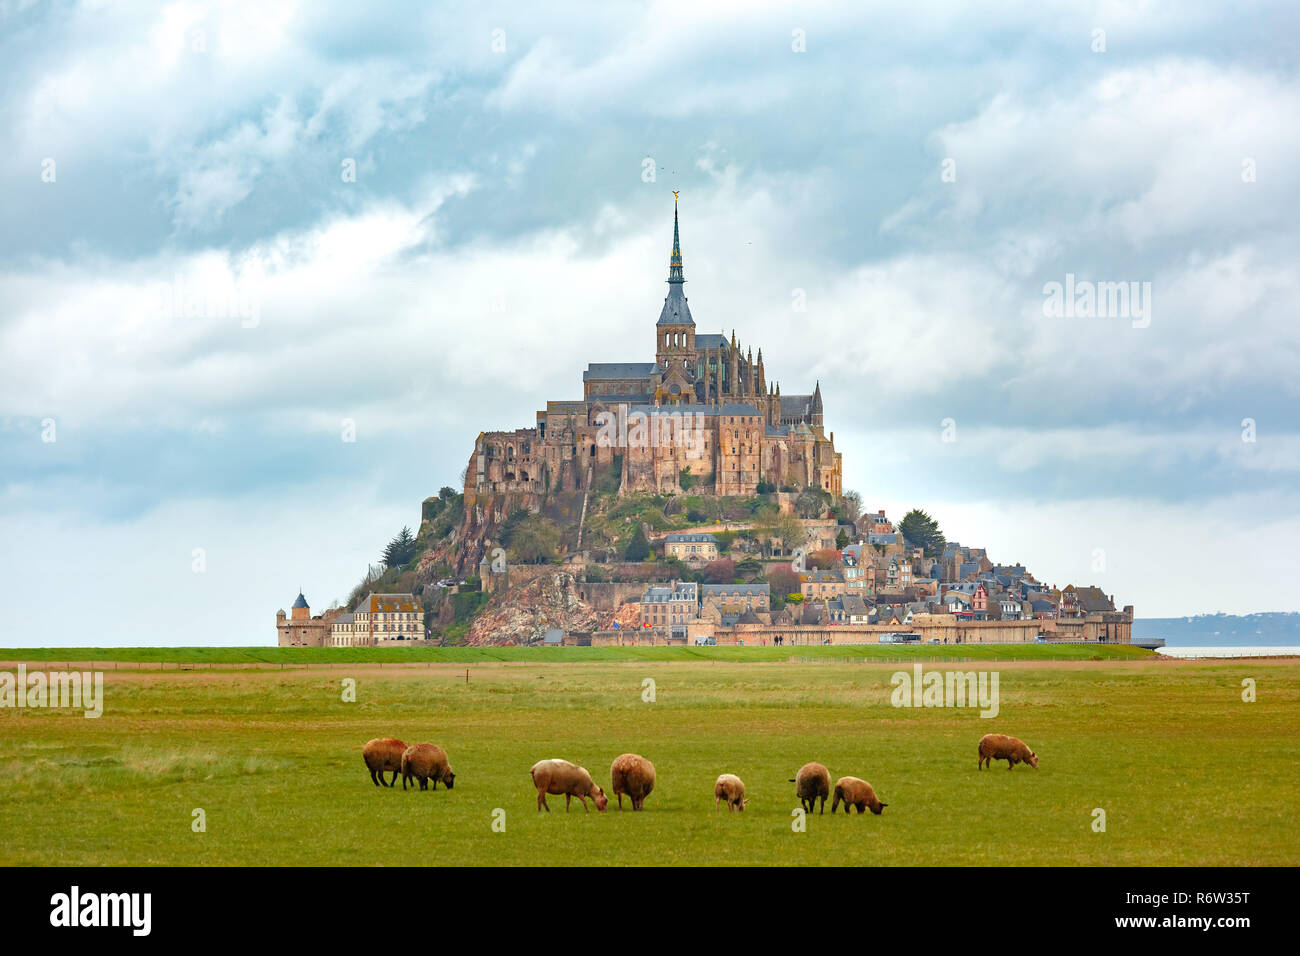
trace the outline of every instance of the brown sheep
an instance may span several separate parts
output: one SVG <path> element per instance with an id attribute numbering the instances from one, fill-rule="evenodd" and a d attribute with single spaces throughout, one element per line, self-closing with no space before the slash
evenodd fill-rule
<path id="1" fill-rule="evenodd" d="M 724 798 L 729 805 L 729 812 L 742 811 L 749 801 L 745 796 L 745 786 L 738 776 L 731 774 L 721 774 L 715 784 L 715 813 Z"/>
<path id="2" fill-rule="evenodd" d="M 397 778 L 401 772 L 402 756 L 407 747 L 403 742 L 394 738 L 376 738 L 369 741 L 363 748 L 363 759 L 375 785 L 394 786 Z M 385 782 L 383 774 L 389 770 L 393 773 L 392 782 Z"/>
<path id="3" fill-rule="evenodd" d="M 437 745 L 425 743 L 411 746 L 402 754 L 401 767 L 403 782 L 403 790 L 407 789 L 408 781 L 418 780 L 420 789 L 426 790 L 431 779 L 435 790 L 439 782 L 443 782 L 448 790 L 453 788 L 455 775 L 450 768 L 446 751 Z"/>
<path id="4" fill-rule="evenodd" d="M 869 807 L 874 815 L 880 815 L 887 804 L 878 800 L 871 785 L 856 777 L 847 776 L 840 779 L 835 783 L 832 807 L 833 815 L 842 801 L 847 815 L 850 811 L 850 807 L 855 806 L 860 816 Z"/>
<path id="5" fill-rule="evenodd" d="M 820 813 L 824 814 L 824 804 L 831 791 L 831 780 L 829 772 L 825 766 L 816 762 L 811 762 L 804 765 L 798 772 L 796 778 L 791 778 L 790 782 L 795 782 L 797 795 L 806 812 L 811 813 L 818 797 L 820 797 Z"/>
<path id="6" fill-rule="evenodd" d="M 1008 761 L 1008 769 L 1012 770 L 1017 763 L 1025 762 L 1037 770 L 1038 766 L 1038 756 L 1022 741 L 1017 738 L 1001 734 L 987 734 L 979 741 L 979 769 L 983 769 L 986 762 L 991 770 L 992 759 L 1004 759 Z"/>
<path id="7" fill-rule="evenodd" d="M 545 794 L 566 795 L 566 812 L 568 812 L 572 796 L 578 796 L 582 802 L 585 810 L 589 811 L 586 801 L 589 796 L 600 812 L 604 812 L 607 805 L 607 798 L 603 790 L 595 784 L 587 770 L 568 761 L 560 759 L 541 760 L 530 769 L 530 775 L 537 790 L 538 810 L 550 811 L 545 799 Z"/>
<path id="8" fill-rule="evenodd" d="M 633 811 L 640 811 L 643 807 L 644 801 L 654 788 L 655 780 L 655 768 L 650 761 L 637 754 L 625 753 L 616 758 L 611 765 L 611 792 L 617 796 L 620 811 L 622 795 L 626 794 L 630 797 Z"/>

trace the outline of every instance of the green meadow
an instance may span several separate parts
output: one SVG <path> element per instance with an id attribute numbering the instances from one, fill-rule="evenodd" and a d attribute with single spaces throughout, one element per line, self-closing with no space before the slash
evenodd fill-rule
<path id="1" fill-rule="evenodd" d="M 286 667 L 347 663 L 400 664 L 475 663 L 547 663 L 660 661 L 706 661 L 746 663 L 782 662 L 809 657 L 843 660 L 917 661 L 1082 660 L 1148 659 L 1152 652 L 1130 645 L 1043 645 L 1010 643 L 983 645 L 887 645 L 739 646 L 514 647 L 304 648 L 254 646 L 242 647 L 30 648 L 0 649 L 0 661 L 35 663 L 58 667 L 70 662 L 90 662 L 155 665 L 164 670 L 168 665 L 206 667 L 266 665 Z"/>
<path id="2" fill-rule="evenodd" d="M 257 669 L 220 669 L 239 661 L 214 653 L 213 669 L 105 670 L 104 713 L 96 720 L 69 709 L 0 708 L 0 865 L 689 865 L 740 864 L 961 865 L 1294 865 L 1300 862 L 1300 838 L 1294 823 L 1300 792 L 1300 663 L 1282 661 L 1173 662 L 1140 653 L 1090 661 L 1100 649 L 1006 660 L 1008 649 L 959 648 L 972 662 L 923 665 L 998 672 L 1000 713 L 987 720 L 975 709 L 894 707 L 891 674 L 912 668 L 909 657 L 879 658 L 906 648 L 841 648 L 501 650 L 426 658 L 426 666 L 394 667 L 358 659 L 351 667 L 282 668 L 275 652 Z M 643 812 L 564 810 L 564 797 L 548 797 L 552 812 L 539 814 L 528 770 L 540 758 L 563 757 L 582 764 L 608 789 L 610 761 L 629 750 L 653 760 L 659 778 Z M 361 761 L 361 746 L 374 736 L 444 745 L 458 777 L 452 791 L 374 787 Z M 888 806 L 882 816 L 811 815 L 799 833 L 791 776 L 810 759 L 871 782 Z M 977 770 L 977 741 L 990 730 L 1019 736 L 1038 752 L 1040 768 Z M 752 800 L 744 814 L 713 809 L 712 782 L 723 771 L 740 775 Z M 75 657 L 104 661 L 115 652 L 79 650 Z M 1255 680 L 1256 702 L 1242 701 L 1244 678 Z M 910 657 L 934 655 L 949 648 L 912 648 Z M 347 681 L 355 681 L 356 701 L 342 700 Z M 201 810 L 207 830 L 194 832 L 195 810 Z"/>

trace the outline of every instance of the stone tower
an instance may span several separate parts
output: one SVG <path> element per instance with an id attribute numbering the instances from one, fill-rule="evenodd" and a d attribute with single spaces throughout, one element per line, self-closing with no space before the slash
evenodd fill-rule
<path id="1" fill-rule="evenodd" d="M 656 394 L 656 404 L 680 404 L 693 402 L 695 394 L 694 384 L 696 379 L 695 326 L 683 289 L 684 281 L 682 256 L 680 248 L 678 215 L 675 195 L 673 241 L 668 282 L 669 290 L 656 326 L 656 362 L 663 376 L 661 385 Z"/>

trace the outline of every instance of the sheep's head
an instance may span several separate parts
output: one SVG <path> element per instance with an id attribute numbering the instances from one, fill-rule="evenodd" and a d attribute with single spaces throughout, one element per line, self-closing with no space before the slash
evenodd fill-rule
<path id="1" fill-rule="evenodd" d="M 598 810 L 602 812 L 606 810 L 607 802 L 607 798 L 603 790 L 598 785 L 593 796 L 593 800 Z"/>
<path id="2" fill-rule="evenodd" d="M 454 785 L 455 774 L 448 768 L 443 775 L 443 782 L 448 790 L 452 789 Z"/>
<path id="3" fill-rule="evenodd" d="M 1027 761 L 1034 769 L 1038 769 L 1038 758 L 1036 754 L 1031 751 Z"/>
<path id="4" fill-rule="evenodd" d="M 876 815 L 880 815 L 888 804 L 877 801 L 871 808 L 872 813 Z"/>
<path id="5" fill-rule="evenodd" d="M 750 798 L 743 798 L 740 803 L 740 809 L 743 810 L 745 806 L 747 806 L 750 801 Z"/>

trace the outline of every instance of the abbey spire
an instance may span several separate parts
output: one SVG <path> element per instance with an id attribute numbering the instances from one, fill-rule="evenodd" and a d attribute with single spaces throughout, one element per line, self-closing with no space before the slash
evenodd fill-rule
<path id="1" fill-rule="evenodd" d="M 684 281 L 683 264 L 680 246 L 679 224 L 676 193 L 675 195 L 673 240 L 668 281 L 669 289 L 657 326 L 689 326 L 693 328 L 694 324 L 683 290 Z"/>

